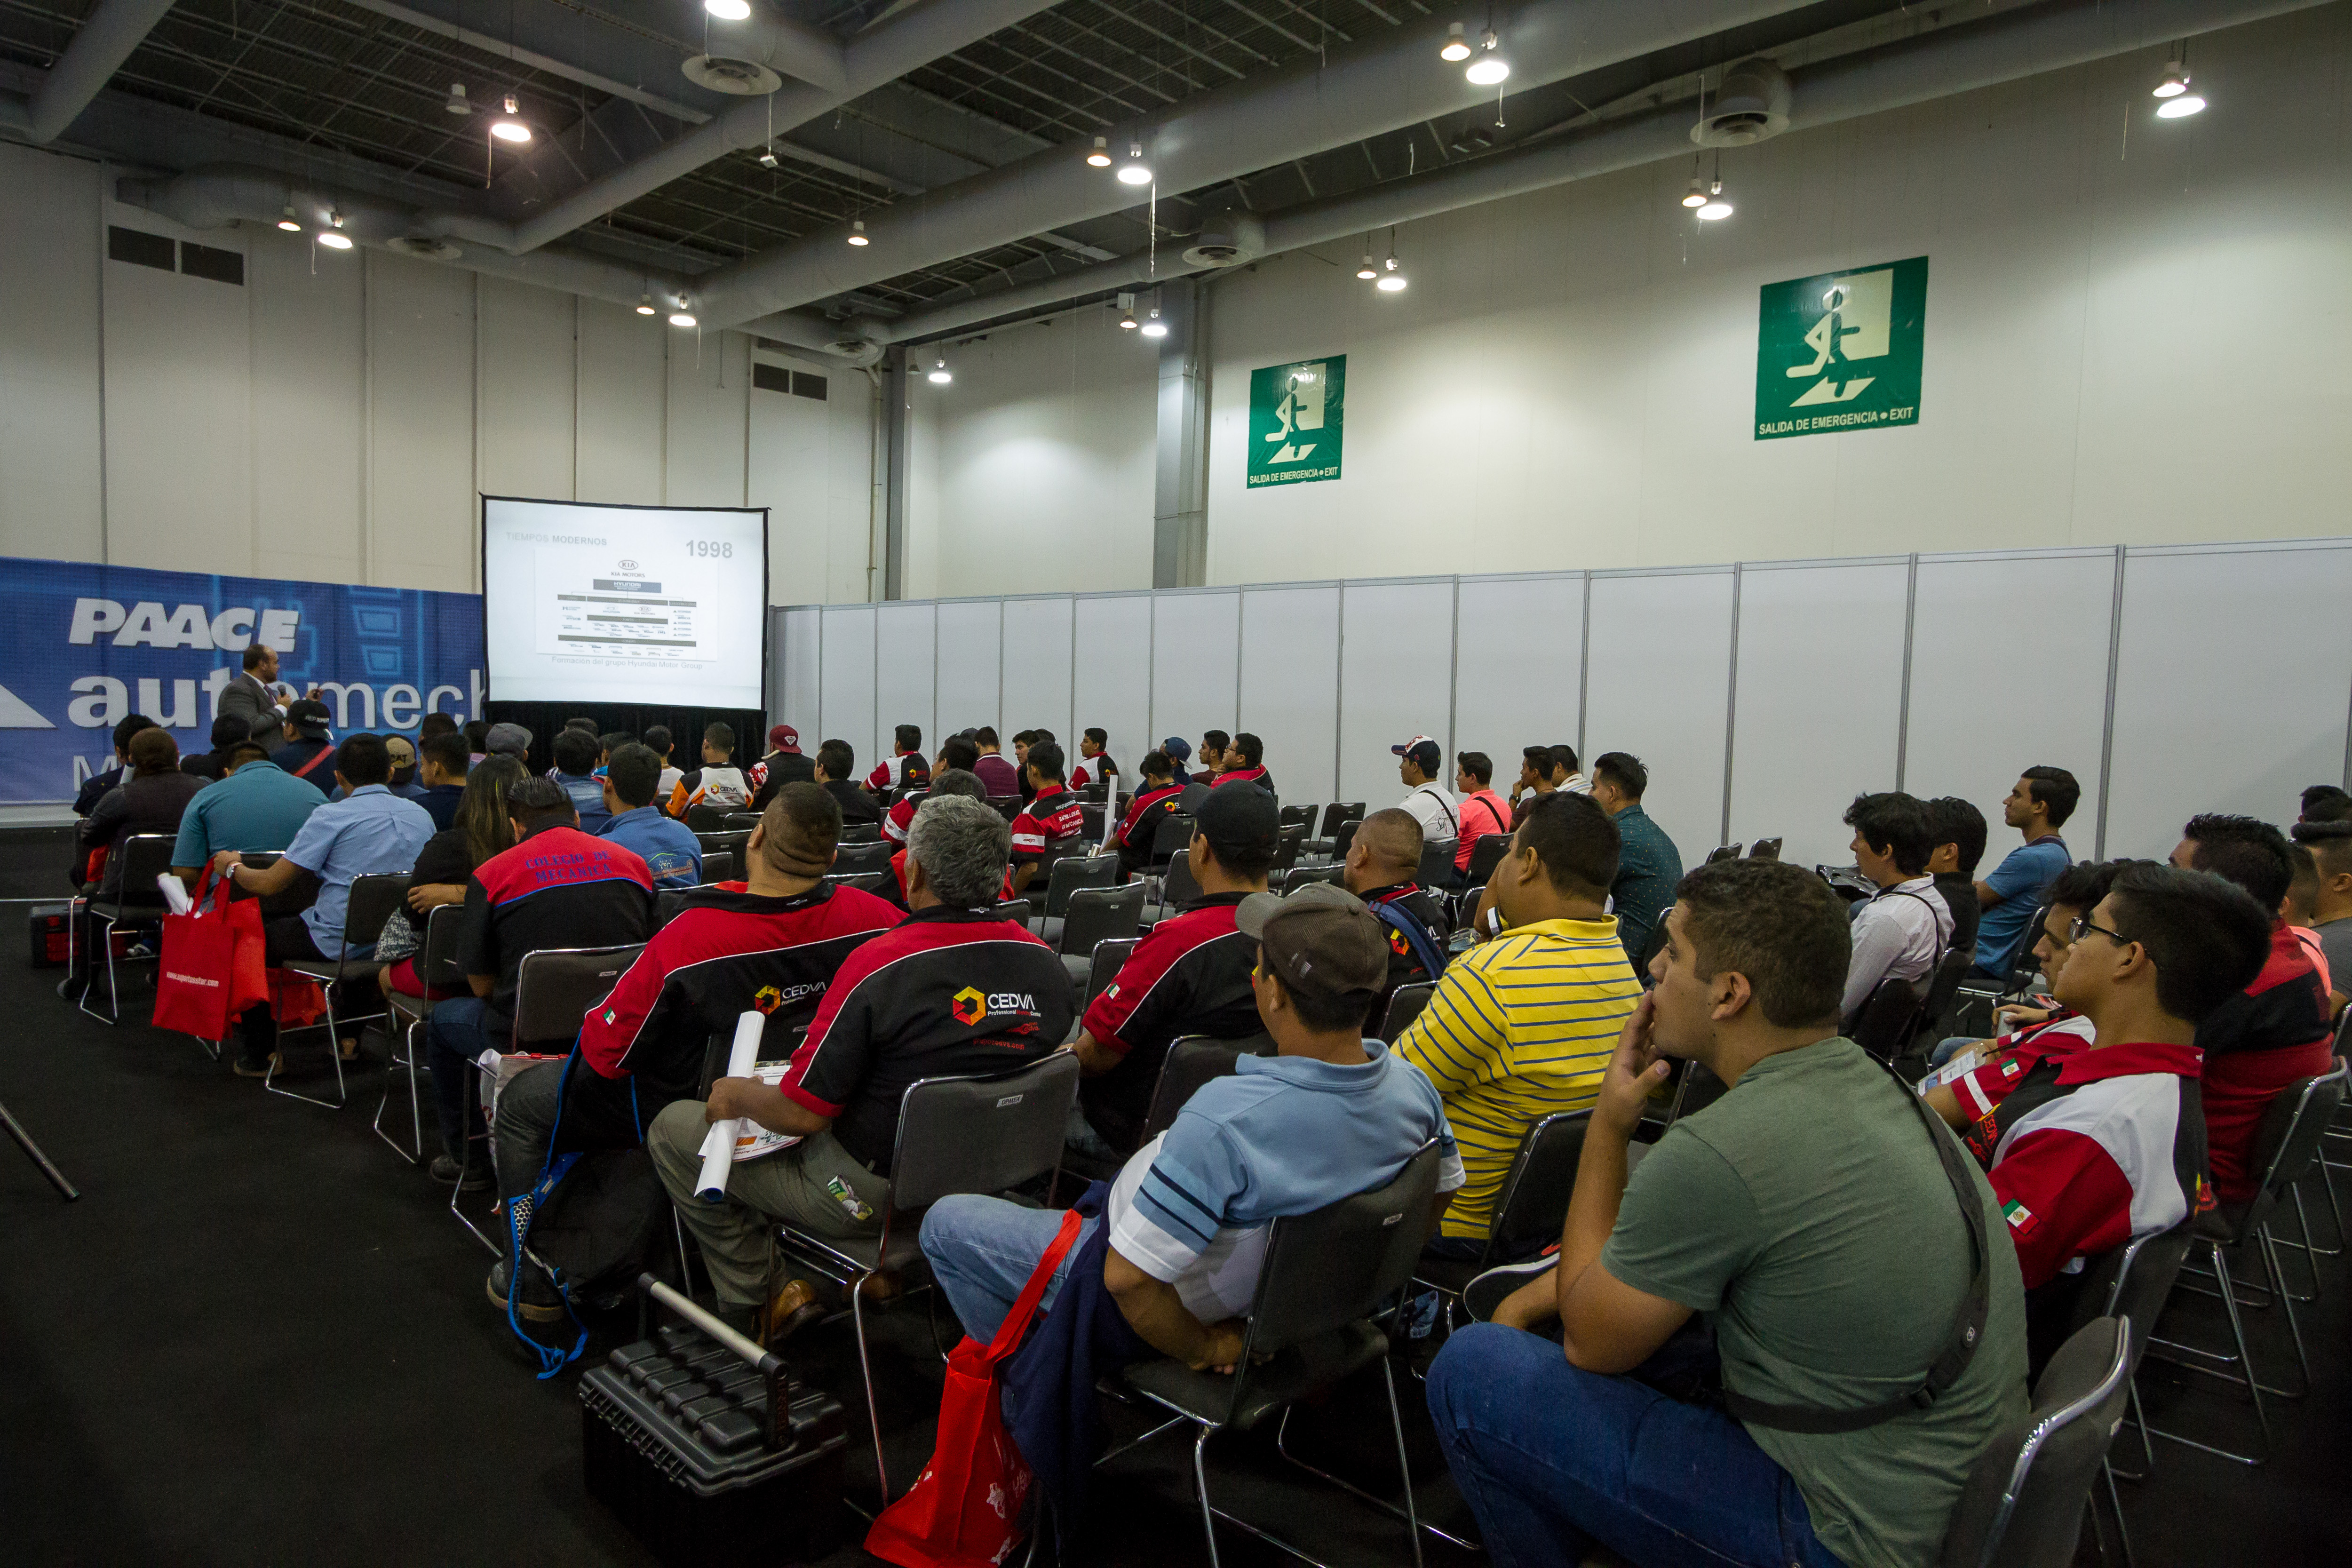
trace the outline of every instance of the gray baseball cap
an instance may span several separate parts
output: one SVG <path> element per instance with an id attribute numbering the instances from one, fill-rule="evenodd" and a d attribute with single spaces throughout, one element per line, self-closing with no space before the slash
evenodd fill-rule
<path id="1" fill-rule="evenodd" d="M 530 731 L 521 725 L 509 721 L 503 721 L 490 726 L 486 735 L 485 751 L 488 754 L 507 753 L 520 759 L 526 757 L 533 738 Z"/>

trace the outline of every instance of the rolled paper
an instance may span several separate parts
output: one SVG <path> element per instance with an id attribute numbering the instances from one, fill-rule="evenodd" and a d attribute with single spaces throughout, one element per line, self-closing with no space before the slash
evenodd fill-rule
<path id="1" fill-rule="evenodd" d="M 723 1201 L 740 1129 L 740 1119 L 730 1119 L 714 1125 L 712 1136 L 705 1142 L 703 1164 L 696 1187 L 697 1197 L 709 1204 Z M 752 1074 L 766 1016 L 753 1009 L 740 1016 L 730 1048 L 726 1077 L 745 1079 Z"/>

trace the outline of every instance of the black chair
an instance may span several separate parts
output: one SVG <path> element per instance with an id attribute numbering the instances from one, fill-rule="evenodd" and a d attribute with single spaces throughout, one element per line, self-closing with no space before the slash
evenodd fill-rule
<path id="1" fill-rule="evenodd" d="M 1717 1074 L 1694 1058 L 1687 1061 L 1680 1073 L 1675 1095 L 1666 1116 L 1667 1124 L 1703 1110 L 1723 1097 L 1730 1089 Z"/>
<path id="2" fill-rule="evenodd" d="M 747 830 L 697 831 L 696 835 L 701 853 L 706 857 L 718 853 L 723 853 L 740 858 L 747 847 L 751 835 L 748 831 Z"/>
<path id="3" fill-rule="evenodd" d="M 422 1049 L 420 1036 L 435 1004 L 427 997 L 386 992 L 387 1027 L 391 1034 L 383 1089 L 372 1126 L 373 1131 L 412 1165 L 424 1160 L 418 1076 Z M 423 940 L 414 967 L 425 990 L 466 990 L 466 980 L 455 959 L 463 914 L 463 904 L 440 904 L 427 912 Z M 406 1071 L 412 1112 L 412 1145 L 404 1147 L 381 1127 L 382 1119 L 389 1100 L 394 1072 Z"/>
<path id="4" fill-rule="evenodd" d="M 1923 991 L 1917 983 L 1891 976 L 1882 981 L 1872 992 L 1853 1021 L 1849 1037 L 1871 1055 L 1883 1061 L 1890 1061 L 1908 1039 L 1922 1004 Z"/>
<path id="5" fill-rule="evenodd" d="M 1479 836 L 1474 844 L 1472 854 L 1465 877 L 1465 885 L 1482 887 L 1490 881 L 1495 869 L 1508 852 L 1512 836 L 1508 834 L 1491 833 Z"/>
<path id="6" fill-rule="evenodd" d="M 1493 1268 L 1533 1258 L 1560 1239 L 1591 1116 L 1590 1109 L 1546 1115 L 1528 1129 L 1496 1196 L 1484 1250 L 1475 1262 L 1423 1258 L 1416 1268 L 1416 1279 L 1457 1301 L 1470 1279 Z"/>
<path id="7" fill-rule="evenodd" d="M 1065 1049 L 1001 1074 L 922 1079 L 904 1092 L 891 1168 L 891 1198 L 877 1237 L 866 1239 L 830 1237 L 779 1225 L 778 1248 L 800 1264 L 841 1284 L 850 1304 L 883 1500 L 891 1499 L 864 1320 L 864 1282 L 878 1273 L 916 1274 L 921 1268 L 919 1214 L 943 1197 L 966 1194 L 995 1194 L 1059 1171 L 1065 1129 L 1080 1075 L 1078 1058 Z"/>
<path id="8" fill-rule="evenodd" d="M 877 840 L 860 843 L 841 842 L 837 847 L 832 869 L 833 874 L 845 875 L 877 871 L 887 873 L 899 846 L 887 841 Z"/>
<path id="9" fill-rule="evenodd" d="M 1458 841 L 1451 838 L 1424 841 L 1416 873 L 1416 879 L 1423 888 L 1446 889 L 1458 885 L 1455 864 Z"/>
<path id="10" fill-rule="evenodd" d="M 1234 1074 L 1239 1058 L 1244 1055 L 1269 1056 L 1276 1054 L 1272 1037 L 1261 1033 L 1236 1039 L 1221 1040 L 1200 1037 L 1181 1037 L 1171 1043 L 1153 1089 L 1139 1141 L 1145 1144 L 1167 1131 L 1192 1095 L 1213 1079 Z"/>
<path id="11" fill-rule="evenodd" d="M 1748 853 L 1748 858 L 1762 860 L 1776 861 L 1780 859 L 1783 841 L 1782 837 L 1777 837 L 1755 840 Z"/>
<path id="12" fill-rule="evenodd" d="M 682 818 L 683 824 L 697 834 L 726 832 L 729 828 L 728 817 L 732 814 L 730 809 L 710 804 L 698 803 L 688 806 Z"/>
<path id="13" fill-rule="evenodd" d="M 1316 814 L 1316 808 L 1311 805 L 1287 805 L 1279 808 L 1278 826 L 1286 828 L 1295 826 L 1300 827 L 1302 839 L 1312 826 Z"/>
<path id="14" fill-rule="evenodd" d="M 988 796 L 988 803 L 1008 823 L 1012 823 L 1021 813 L 1025 804 L 1018 795 Z"/>
<path id="15" fill-rule="evenodd" d="M 1043 912 L 1035 925 L 1039 934 L 1050 944 L 1057 945 L 1073 895 L 1082 889 L 1108 889 L 1116 885 L 1119 864 L 1115 855 L 1066 854 L 1052 857 L 1045 865 L 1045 889 Z M 1030 890 L 1034 894 L 1038 885 L 1033 878 Z"/>
<path id="16" fill-rule="evenodd" d="M 1391 994 L 1379 1037 L 1386 1043 L 1393 1045 L 1429 1003 L 1435 988 L 1434 981 L 1401 985 Z"/>
<path id="17" fill-rule="evenodd" d="M 748 833 L 760 826 L 763 818 L 763 814 L 752 811 L 730 811 L 722 812 L 723 831 L 739 831 Z"/>
<path id="18" fill-rule="evenodd" d="M 1932 1037 L 1932 1032 L 1938 1028 L 1950 1010 L 1961 983 L 1973 961 L 1972 951 L 1956 948 L 1945 952 L 1929 977 L 1924 1000 L 1915 1020 L 1910 1037 L 1903 1042 L 1903 1049 L 1912 1047 L 1921 1037 Z"/>
<path id="19" fill-rule="evenodd" d="M 1308 852 L 1328 854 L 1332 852 L 1333 841 L 1341 825 L 1349 820 L 1360 820 L 1365 814 L 1365 802 L 1332 802 L 1324 808 L 1319 828 L 1305 846 Z"/>
<path id="20" fill-rule="evenodd" d="M 1090 955 L 1083 979 L 1077 1010 L 1081 1023 L 1085 1012 L 1096 996 L 1109 985 L 1139 943 L 1139 937 L 1105 939 L 1097 942 Z M 1074 1025 L 1072 1039 L 1076 1037 L 1078 1026 Z"/>
<path id="21" fill-rule="evenodd" d="M 2002 1428 L 1974 1466 L 1949 1518 L 1938 1561 L 1942 1568 L 2058 1568 L 2075 1560 L 2084 1510 L 2128 1396 L 2131 1330 L 2118 1318 L 2103 1317 L 2083 1327 L 2059 1350 L 2035 1384 L 2030 1413 Z"/>
<path id="22" fill-rule="evenodd" d="M 689 889 L 658 889 L 655 894 L 654 926 L 657 930 L 673 919 L 683 906 Z"/>
<path id="23" fill-rule="evenodd" d="M 1159 915 L 1154 919 L 1166 918 L 1184 905 L 1203 896 L 1200 886 L 1192 875 L 1188 858 L 1180 858 L 1171 862 L 1161 880 Z"/>
<path id="24" fill-rule="evenodd" d="M 170 873 L 175 839 L 173 835 L 141 834 L 127 837 L 114 855 L 121 858 L 114 894 L 89 899 L 79 919 L 68 918 L 69 966 L 72 961 L 70 933 L 87 925 L 95 945 L 79 1003 L 81 1010 L 111 1025 L 119 1021 L 120 1008 L 113 937 L 117 926 L 159 923 L 169 908 L 156 879 Z M 104 953 L 109 986 L 109 1012 L 101 1014 L 89 1005 L 89 993 L 94 987 L 98 952 Z"/>
<path id="25" fill-rule="evenodd" d="M 1359 816 L 1342 821 L 1330 837 L 1328 858 L 1335 865 L 1345 863 L 1351 849 L 1353 841 L 1361 825 L 1361 819 Z"/>
<path id="26" fill-rule="evenodd" d="M 1146 889 L 1140 882 L 1115 888 L 1086 888 L 1073 893 L 1057 934 L 1057 948 L 1075 984 L 1083 983 L 1091 966 L 1093 953 L 1102 942 L 1135 937 L 1139 931 Z"/>
<path id="27" fill-rule="evenodd" d="M 1706 857 L 1705 864 L 1713 864 L 1739 858 L 1741 853 L 1741 846 L 1736 843 L 1720 846 L 1710 851 Z"/>
<path id="28" fill-rule="evenodd" d="M 827 874 L 820 879 L 827 885 L 852 888 L 879 895 L 884 894 L 892 879 L 889 870 Z"/>
<path id="29" fill-rule="evenodd" d="M 2137 1369 L 2195 1237 L 2195 1221 L 2192 1215 L 2165 1231 L 2140 1237 L 2088 1262 L 2076 1292 L 2074 1315 L 2066 1329 L 2070 1335 L 2100 1315 L 2124 1320 L 2131 1331 L 2129 1412 L 2138 1428 L 2147 1470 L 2135 1474 L 2115 1470 L 2111 1463 L 2103 1467 L 2126 1565 L 2132 1561 L 2129 1539 L 2114 1483 L 2118 1473 L 2132 1480 L 2144 1479 L 2154 1465 L 2152 1443 L 2136 1389 Z"/>
<path id="30" fill-rule="evenodd" d="M 857 821 L 845 823 L 836 843 L 842 845 L 868 844 L 882 841 L 880 823 L 877 822 Z"/>
<path id="31" fill-rule="evenodd" d="M 1302 825 L 1289 824 L 1278 827 L 1276 852 L 1269 868 L 1274 871 L 1286 871 L 1297 864 L 1303 848 L 1307 830 Z"/>
<path id="32" fill-rule="evenodd" d="M 266 1091 L 338 1110 L 347 1101 L 340 1043 L 343 1029 L 389 1016 L 383 1012 L 339 1018 L 335 1009 L 336 987 L 345 981 L 372 980 L 383 964 L 373 956 L 373 948 L 387 920 L 404 902 L 410 877 L 404 873 L 356 877 L 347 889 L 344 926 L 337 937 L 341 949 L 362 948 L 367 956 L 313 960 L 290 960 L 278 967 L 318 982 L 325 988 L 325 1023 L 283 1030 L 262 1082 Z M 278 1087 L 274 1080 L 283 1066 L 286 1040 L 311 1027 L 324 1027 L 336 1076 L 337 1096 L 333 1102 Z"/>
<path id="33" fill-rule="evenodd" d="M 1195 819 L 1192 816 L 1172 812 L 1161 818 L 1155 831 L 1150 851 L 1150 863 L 1154 868 L 1163 868 L 1171 861 L 1184 856 L 1195 830 Z"/>
<path id="34" fill-rule="evenodd" d="M 734 879 L 737 868 L 735 856 L 729 851 L 710 851 L 704 854 L 701 859 L 702 885 L 708 886 Z"/>
<path id="35" fill-rule="evenodd" d="M 1220 1430 L 1252 1430 L 1265 1418 L 1377 1362 L 1383 1371 L 1401 1471 L 1413 1561 L 1422 1562 L 1420 1531 L 1386 1331 L 1372 1321 L 1406 1287 L 1434 1215 L 1438 1157 L 1434 1142 L 1419 1150 L 1388 1183 L 1307 1215 L 1276 1219 L 1270 1229 L 1243 1350 L 1232 1375 L 1195 1372 L 1173 1360 L 1147 1361 L 1122 1369 L 1123 1382 L 1143 1398 L 1197 1427 L 1192 1465 L 1212 1568 L 1219 1563 L 1213 1524 L 1220 1516 L 1297 1557 L 1303 1552 L 1212 1503 L 1203 1455 L 1208 1439 Z"/>
<path id="36" fill-rule="evenodd" d="M 1342 875 L 1343 868 L 1336 864 L 1294 868 L 1285 873 L 1281 884 L 1282 890 L 1286 896 L 1310 883 L 1318 882 L 1339 885 Z"/>
<path id="37" fill-rule="evenodd" d="M 1025 897 L 999 901 L 993 909 L 995 917 L 1026 928 L 1033 915 L 1033 906 Z"/>

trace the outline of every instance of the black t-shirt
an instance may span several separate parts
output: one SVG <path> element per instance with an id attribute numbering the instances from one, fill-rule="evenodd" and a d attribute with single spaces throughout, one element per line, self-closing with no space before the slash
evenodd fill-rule
<path id="1" fill-rule="evenodd" d="M 421 886 L 459 884 L 466 882 L 474 869 L 469 845 L 463 831 L 453 827 L 435 833 L 419 851 L 409 882 L 410 891 Z"/>
<path id="2" fill-rule="evenodd" d="M 1390 947 L 1389 976 L 1378 1006 L 1384 1013 L 1389 998 L 1400 985 L 1434 980 L 1437 976 L 1426 968 L 1407 931 L 1406 921 L 1412 921 L 1431 941 L 1443 969 L 1443 955 L 1453 927 L 1442 903 L 1415 883 L 1410 882 L 1366 891 L 1361 897 L 1380 922 Z"/>
<path id="3" fill-rule="evenodd" d="M 1973 952 L 1982 910 L 1976 894 L 1973 878 L 1957 873 L 1944 873 L 1934 878 L 1934 886 L 1943 897 L 1952 915 L 1954 930 L 1948 950 Z M 2040 938 L 2042 932 L 2032 931 L 2027 937 L 2028 947 Z"/>
<path id="4" fill-rule="evenodd" d="M 873 795 L 854 782 L 847 780 L 829 780 L 821 786 L 839 803 L 845 822 L 870 822 L 877 824 L 881 821 L 882 811 Z"/>
<path id="5" fill-rule="evenodd" d="M 319 789 L 323 796 L 331 796 L 335 788 L 333 749 L 325 740 L 306 739 L 289 742 L 272 752 L 269 760 L 282 771 L 303 779 Z"/>
<path id="6" fill-rule="evenodd" d="M 184 756 L 180 763 L 181 772 L 215 783 L 226 775 L 226 753 L 218 750 Z"/>
<path id="7" fill-rule="evenodd" d="M 1087 1121 L 1105 1141 L 1123 1152 L 1136 1148 L 1169 1047 L 1180 1037 L 1193 1035 L 1231 1040 L 1262 1030 L 1251 981 L 1259 943 L 1237 930 L 1235 910 L 1246 893 L 1206 895 L 1154 926 L 1085 1016 L 1086 1031 L 1097 1044 L 1121 1058 L 1110 1070 L 1081 1080 L 1080 1107 Z"/>
<path id="8" fill-rule="evenodd" d="M 623 847 L 564 826 L 543 829 L 477 868 L 469 879 L 457 958 L 461 973 L 496 976 L 485 1025 L 494 1037 L 511 1030 L 520 968 L 524 956 L 534 950 L 602 947 L 643 942 L 651 930 L 652 875 L 643 860 Z"/>
<path id="9" fill-rule="evenodd" d="M 792 1100 L 833 1121 L 833 1131 L 846 1152 L 878 1174 L 889 1174 L 904 1090 L 923 1078 L 985 1073 L 1015 1068 L 1056 1050 L 1069 1032 L 1073 1011 L 1070 983 L 1058 954 L 1023 926 L 995 918 L 993 912 L 931 906 L 856 948 L 841 965 L 780 1089 Z"/>
<path id="10" fill-rule="evenodd" d="M 814 761 L 803 753 L 771 752 L 760 760 L 758 766 L 765 771 L 754 795 L 751 809 L 763 810 L 785 784 L 796 782 L 814 782 Z"/>

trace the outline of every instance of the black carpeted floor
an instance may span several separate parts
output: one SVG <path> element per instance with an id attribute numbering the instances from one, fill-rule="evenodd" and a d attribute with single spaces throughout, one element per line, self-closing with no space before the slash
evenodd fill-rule
<path id="1" fill-rule="evenodd" d="M 0 963 L 0 1097 L 84 1190 L 79 1203 L 61 1204 L 14 1148 L 0 1147 L 0 1560 L 28 1564 L 414 1563 L 649 1564 L 647 1552 L 583 1491 L 574 1375 L 539 1382 L 482 1294 L 489 1256 L 446 1211 L 446 1194 L 368 1132 L 382 1068 L 354 1071 L 348 1108 L 332 1111 L 264 1094 L 185 1038 L 142 1026 L 150 992 L 135 984 L 119 1028 L 81 1016 L 50 993 L 58 972 Z M 2323 1299 L 2304 1320 L 2321 1380 L 2314 1399 L 2274 1406 L 2280 1457 L 2252 1470 L 2159 1441 L 2156 1480 L 2124 1487 L 2139 1565 L 2352 1562 L 2341 1466 L 2352 1439 L 2346 1352 L 2352 1277 L 2341 1257 L 2322 1261 Z M 1336 1564 L 1408 1562 L 1402 1526 L 1288 1468 L 1266 1434 L 1222 1437 L 1210 1452 L 1219 1503 L 1284 1531 Z M 1206 1562 L 1189 1483 L 1189 1444 L 1171 1434 L 1106 1470 L 1087 1562 L 1142 1565 Z M 928 1455 L 940 1373 L 919 1301 L 887 1313 L 877 1346 L 887 1447 L 902 1488 Z M 1380 1384 L 1362 1379 L 1294 1424 L 1294 1447 L 1381 1491 L 1395 1483 Z M 873 1465 L 846 1324 L 814 1329 L 793 1345 L 797 1369 L 850 1405 L 852 1495 L 870 1498 Z M 2244 1403 L 2150 1366 L 2142 1384 L 2156 1422 L 2228 1441 L 2252 1437 Z M 1403 1389 L 1419 1495 L 1433 1517 L 1458 1529 L 1467 1521 L 1429 1437 L 1416 1384 Z M 2247 1314 L 2267 1381 L 2294 1377 L 2284 1322 L 2275 1309 Z M 2212 1343 L 2221 1323 L 2215 1304 L 2191 1301 L 2167 1328 Z M 1223 1561 L 1241 1568 L 1288 1559 L 1222 1526 Z M 322 1047 L 296 1054 L 305 1089 L 332 1086 Z M 626 1324 L 600 1324 L 592 1359 L 618 1341 Z M 1473 1561 L 1432 1542 L 1431 1568 Z M 2315 1218 L 2324 1244 L 2335 1239 L 2324 1201 Z M 850 1546 L 827 1564 L 870 1562 Z"/>

